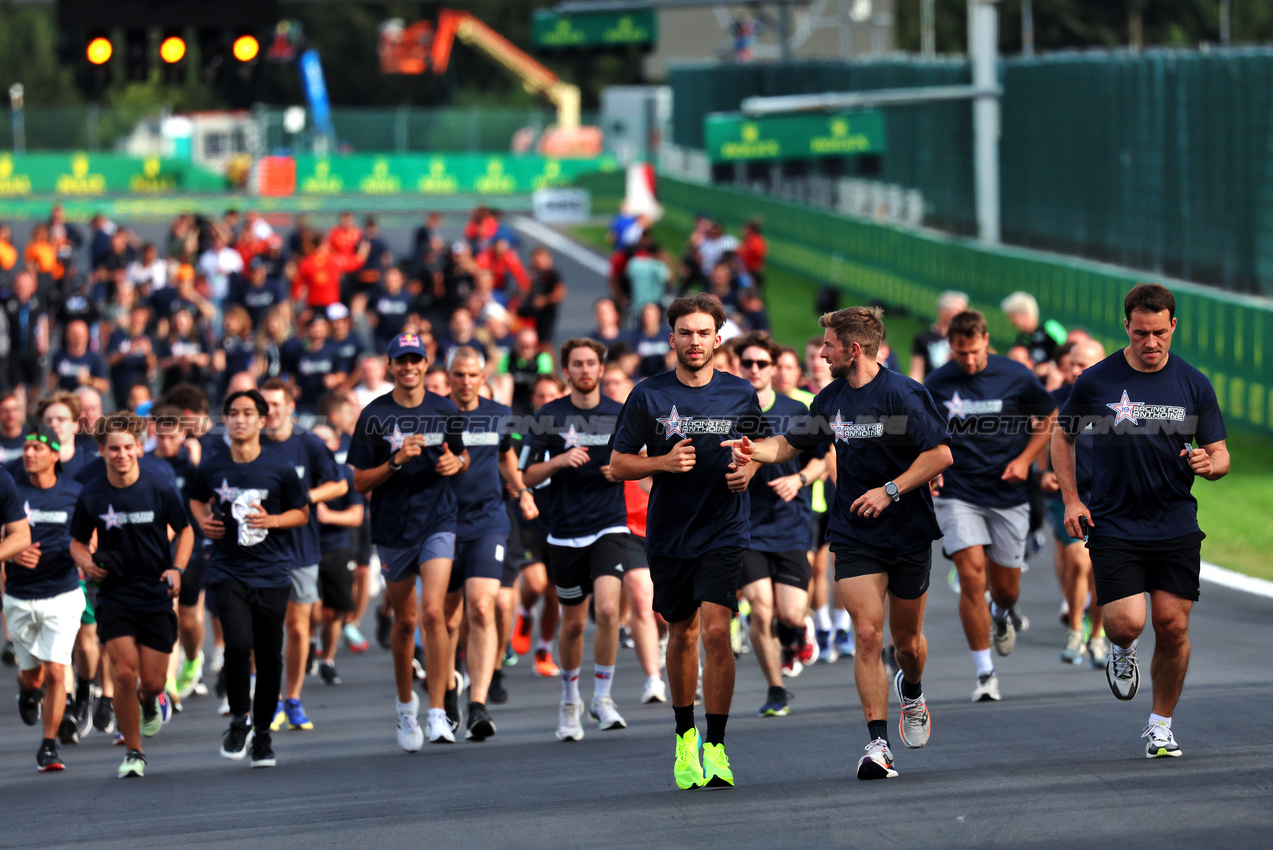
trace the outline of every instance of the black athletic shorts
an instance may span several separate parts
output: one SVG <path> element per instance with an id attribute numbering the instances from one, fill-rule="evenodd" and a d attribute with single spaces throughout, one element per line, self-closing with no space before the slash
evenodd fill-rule
<path id="1" fill-rule="evenodd" d="M 931 568 L 931 547 L 904 553 L 887 554 L 868 549 L 838 544 L 832 544 L 831 551 L 835 558 L 835 580 L 882 573 L 888 574 L 888 592 L 897 599 L 910 600 L 918 599 L 926 593 L 929 587 Z"/>
<path id="2" fill-rule="evenodd" d="M 363 525 L 349 529 L 353 559 L 358 566 L 369 565 L 371 561 L 372 547 L 369 521 L 365 521 Z M 367 511 L 368 518 L 371 513 Z"/>
<path id="3" fill-rule="evenodd" d="M 502 579 L 506 557 L 507 537 L 502 535 L 487 535 L 473 540 L 462 542 L 457 541 L 450 579 L 448 585 L 448 593 L 456 592 L 462 589 L 467 579 L 478 578 Z"/>
<path id="4" fill-rule="evenodd" d="M 611 576 L 621 580 L 628 565 L 629 546 L 628 539 L 630 535 L 626 532 L 605 534 L 587 547 L 568 547 L 549 544 L 549 574 L 556 587 L 560 605 L 573 606 L 582 604 L 592 592 L 594 582 L 598 577 Z"/>
<path id="5" fill-rule="evenodd" d="M 530 529 L 523 528 L 521 532 L 522 542 L 522 547 L 525 553 L 522 569 L 535 563 L 548 565 L 551 547 L 548 543 L 546 537 Z"/>
<path id="6" fill-rule="evenodd" d="M 830 515 L 831 511 L 829 510 L 820 513 L 814 512 L 810 524 L 811 534 L 810 547 L 810 551 L 816 552 L 825 544 Z"/>
<path id="7" fill-rule="evenodd" d="M 812 577 L 812 570 L 805 550 L 794 550 L 779 552 L 766 552 L 749 549 L 744 555 L 738 585 L 739 589 L 756 581 L 770 579 L 776 583 L 783 584 L 807 591 Z"/>
<path id="8" fill-rule="evenodd" d="M 645 548 L 646 538 L 635 534 L 629 534 L 629 561 L 627 569 L 630 570 L 649 569 L 649 563 L 647 557 Z"/>
<path id="9" fill-rule="evenodd" d="M 693 618 L 701 602 L 712 602 L 737 611 L 737 591 L 745 549 L 741 547 L 723 547 L 711 550 L 696 558 L 683 558 L 648 555 L 653 591 L 653 609 L 669 623 L 680 622 Z"/>
<path id="10" fill-rule="evenodd" d="M 115 638 L 132 637 L 138 645 L 163 653 L 172 653 L 178 634 L 178 622 L 176 614 L 171 608 L 155 611 L 139 611 L 106 602 L 96 608 L 98 640 L 104 645 Z"/>
<path id="11" fill-rule="evenodd" d="M 501 588 L 513 588 L 522 567 L 526 564 L 526 554 L 523 542 L 523 533 L 519 523 L 520 511 L 513 500 L 507 499 L 505 505 L 510 522 L 510 529 L 507 540 L 501 583 Z"/>
<path id="12" fill-rule="evenodd" d="M 1090 537 L 1087 545 L 1092 561 L 1097 603 L 1102 605 L 1151 590 L 1163 590 L 1181 598 L 1197 601 L 1200 594 L 1200 545 L 1206 534 L 1199 532 L 1167 540 L 1153 541 Z"/>
<path id="13" fill-rule="evenodd" d="M 201 548 L 193 553 L 181 578 L 181 586 L 178 597 L 180 606 L 191 607 L 198 605 L 200 593 L 203 591 L 207 565 L 211 552 L 211 548 Z"/>
<path id="14" fill-rule="evenodd" d="M 356 610 L 352 595 L 353 585 L 353 572 L 349 567 L 353 559 L 353 551 L 349 546 L 324 552 L 319 563 L 318 580 L 319 594 L 323 607 L 338 613 L 347 613 Z"/>

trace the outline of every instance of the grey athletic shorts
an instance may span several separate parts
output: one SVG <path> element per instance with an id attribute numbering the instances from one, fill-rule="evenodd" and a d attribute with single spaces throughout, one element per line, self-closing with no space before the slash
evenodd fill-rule
<path id="1" fill-rule="evenodd" d="M 988 560 L 1005 567 L 1018 568 L 1024 565 L 1025 543 L 1029 527 L 1029 503 L 1005 508 L 981 507 L 959 499 L 938 497 L 933 499 L 937 521 L 944 537 L 942 545 L 947 553 L 953 554 L 975 545 L 986 546 Z"/>
<path id="2" fill-rule="evenodd" d="M 291 583 L 289 597 L 290 602 L 303 605 L 316 603 L 320 601 L 319 588 L 319 565 L 315 564 L 311 566 L 292 568 L 290 572 Z"/>

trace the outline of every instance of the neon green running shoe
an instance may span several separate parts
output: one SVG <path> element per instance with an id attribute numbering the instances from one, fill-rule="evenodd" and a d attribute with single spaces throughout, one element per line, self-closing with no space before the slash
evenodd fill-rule
<path id="1" fill-rule="evenodd" d="M 703 786 L 705 782 L 704 771 L 699 759 L 700 739 L 698 729 L 694 728 L 677 737 L 676 754 L 674 770 L 675 779 L 678 787 L 683 790 L 691 790 Z"/>
<path id="2" fill-rule="evenodd" d="M 201 679 L 204 656 L 201 651 L 196 658 L 187 660 L 182 663 L 175 681 L 176 694 L 180 700 L 188 698 Z"/>
<path id="3" fill-rule="evenodd" d="M 122 779 L 126 778 L 143 777 L 146 764 L 146 760 L 144 754 L 138 750 L 128 750 L 126 756 L 118 770 L 118 776 Z"/>
<path id="4" fill-rule="evenodd" d="M 703 761 L 704 773 L 706 780 L 705 787 L 715 788 L 722 787 L 734 787 L 734 777 L 723 744 L 704 744 L 703 749 Z"/>

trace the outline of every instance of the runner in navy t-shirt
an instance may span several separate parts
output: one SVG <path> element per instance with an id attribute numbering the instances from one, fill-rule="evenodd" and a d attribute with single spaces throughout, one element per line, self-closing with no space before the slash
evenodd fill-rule
<path id="1" fill-rule="evenodd" d="M 316 636 L 311 636 L 311 623 L 314 605 L 319 603 L 319 564 L 321 557 L 319 521 L 316 510 L 311 510 L 307 523 L 292 533 L 291 589 L 286 618 L 287 645 L 286 649 L 285 694 L 280 698 L 271 728 L 278 732 L 284 725 L 293 730 L 308 730 L 314 727 L 304 710 L 300 696 L 307 671 L 317 663 Z M 280 378 L 271 378 L 262 385 L 260 391 L 270 408 L 261 444 L 269 453 L 279 455 L 292 465 L 312 504 L 332 501 L 347 492 L 348 486 L 341 477 L 332 454 L 317 436 L 296 428 L 294 420 L 296 406 L 290 386 Z"/>
<path id="2" fill-rule="evenodd" d="M 322 555 L 319 565 L 318 583 L 322 609 L 321 641 L 318 675 L 325 685 L 339 685 L 342 681 L 336 669 L 335 660 L 342 632 L 356 608 L 354 594 L 355 534 L 361 530 L 366 510 L 364 497 L 353 487 L 353 470 L 337 460 L 339 476 L 348 484 L 347 492 L 335 499 L 315 507 L 319 518 L 319 542 Z M 315 425 L 311 432 L 322 441 L 334 458 L 340 447 L 340 439 L 330 425 Z M 358 652 L 367 649 L 364 641 L 360 649 L 352 650 Z"/>
<path id="3" fill-rule="evenodd" d="M 98 422 L 98 440 L 108 470 L 104 481 L 81 492 L 71 523 L 71 553 L 78 567 L 91 581 L 100 582 L 96 607 L 97 633 L 110 658 L 116 698 L 114 708 L 127 751 L 118 773 L 121 778 L 144 775 L 146 760 L 141 748 L 141 737 L 156 735 L 169 708 L 164 692 L 171 652 L 177 638 L 177 620 L 172 600 L 178 595 L 182 574 L 191 555 L 194 537 L 176 489 L 138 464 L 147 425 L 143 419 L 133 414 L 113 414 Z M 90 554 L 88 545 L 96 533 L 96 550 Z M 138 693 L 140 706 L 130 696 Z M 176 537 L 170 544 L 169 528 Z"/>
<path id="4" fill-rule="evenodd" d="M 451 398 L 459 410 L 464 442 L 471 460 L 471 468 L 455 482 L 458 511 L 456 551 L 446 605 L 448 623 L 456 623 L 451 641 L 458 641 L 459 623 L 452 617 L 462 604 L 469 625 L 465 659 L 470 677 L 469 701 L 465 739 L 480 741 L 495 734 L 495 725 L 486 707 L 497 658 L 501 651 L 496 605 L 508 560 L 517 556 L 507 551 L 511 525 L 503 496 L 503 479 L 516 487 L 522 518 L 532 519 L 539 514 L 534 499 L 523 480 L 512 445 L 512 414 L 510 408 L 478 395 L 486 375 L 486 360 L 479 350 L 465 345 L 450 352 L 447 359 Z"/>
<path id="5" fill-rule="evenodd" d="M 817 660 L 818 647 L 806 621 L 812 572 L 808 554 L 812 511 L 807 486 L 826 471 L 825 451 L 808 453 L 781 464 L 765 465 L 756 472 L 750 488 L 750 549 L 744 556 L 739 588 L 750 606 L 749 623 L 751 646 L 770 689 L 759 716 L 786 716 L 790 693 L 783 687 L 783 676 L 797 677 L 805 664 Z M 755 388 L 771 433 L 785 433 L 789 425 L 803 418 L 809 411 L 803 403 L 774 391 L 772 381 L 780 348 L 767 334 L 753 333 L 742 338 L 738 346 L 743 374 Z"/>
<path id="6" fill-rule="evenodd" d="M 1135 648 L 1147 618 L 1144 592 L 1150 593 L 1156 642 L 1152 667 L 1153 710 L 1142 736 L 1148 738 L 1146 757 L 1181 756 L 1171 728 L 1171 715 L 1181 692 L 1189 660 L 1188 617 L 1198 597 L 1202 533 L 1197 524 L 1197 503 L 1190 490 L 1196 477 L 1215 481 L 1229 472 L 1230 458 L 1225 444 L 1226 432 L 1213 387 L 1199 371 L 1169 351 L 1176 324 L 1174 295 L 1161 284 L 1139 284 L 1126 295 L 1124 306 L 1129 345 L 1083 373 L 1075 383 L 1052 439 L 1052 458 L 1066 506 L 1065 525 L 1072 537 L 1088 537 L 1096 588 L 1111 649 L 1106 668 L 1108 684 L 1116 697 L 1128 701 L 1137 694 L 1140 677 Z M 1073 445 L 1078 433 L 1089 423 L 1095 424 L 1092 491 L 1086 503 L 1077 489 Z"/>
<path id="7" fill-rule="evenodd" d="M 1055 404 L 1029 368 L 1002 356 L 989 353 L 990 340 L 983 314 L 967 310 L 952 317 L 947 330 L 951 360 L 928 375 L 924 382 L 939 410 L 944 410 L 951 436 L 953 462 L 936 491 L 934 505 L 945 551 L 954 559 L 960 586 L 959 612 L 976 671 L 972 702 L 1000 700 L 999 683 L 991 656 L 991 643 L 1000 656 L 1011 654 L 1016 638 L 1014 608 L 1018 600 L 1029 525 L 1029 479 L 1032 462 L 1046 449 L 1054 421 Z M 987 588 L 992 599 L 988 606 L 985 599 Z"/>
<path id="8" fill-rule="evenodd" d="M 603 731 L 627 728 L 610 695 L 619 640 L 619 611 L 623 577 L 628 565 L 628 532 L 622 482 L 611 475 L 609 444 L 621 406 L 600 393 L 605 346 L 591 339 L 574 338 L 562 343 L 561 357 L 571 394 L 545 405 L 534 414 L 538 426 L 530 438 L 530 461 L 525 473 L 526 484 L 533 487 L 548 479 L 549 571 L 562 606 L 562 623 L 558 644 L 563 691 L 556 734 L 561 741 L 582 739 L 581 715 L 583 708 L 578 682 L 582 662 L 588 598 L 592 594 L 597 627 L 594 636 L 594 694 L 588 710 Z"/>
<path id="9" fill-rule="evenodd" d="M 26 436 L 23 458 L 26 475 L 16 481 L 0 472 L 0 500 L 5 518 L 28 526 L 30 543 L 5 564 L 4 614 L 18 660 L 19 712 L 24 724 L 35 725 L 43 707 L 43 739 L 36 756 L 38 772 L 64 770 L 55 738 L 60 732 L 64 743 L 78 742 L 78 718 L 67 701 L 65 682 L 86 601 L 70 551 L 69 523 L 81 489 L 79 485 L 59 475 L 60 441 L 49 426 L 39 426 Z"/>
<path id="10" fill-rule="evenodd" d="M 394 390 L 374 400 L 361 412 L 351 443 L 347 462 L 355 469 L 355 486 L 362 494 L 375 493 L 370 501 L 372 541 L 378 548 L 393 614 L 392 649 L 397 690 L 398 744 L 409 753 L 420 750 L 425 736 L 417 721 L 419 702 L 412 689 L 415 630 L 421 627 L 426 660 L 429 703 L 426 734 L 431 743 L 454 743 L 454 733 L 443 706 L 453 666 L 443 608 L 454 556 L 457 510 L 452 477 L 467 471 L 470 459 L 464 447 L 457 407 L 448 399 L 424 391 L 427 350 L 418 334 L 400 334 L 388 347 L 389 371 L 394 381 Z M 423 599 L 417 605 L 416 578 L 422 579 Z"/>
<path id="11" fill-rule="evenodd" d="M 308 495 L 291 462 L 282 453 L 264 450 L 260 437 L 269 406 L 258 390 L 233 392 L 222 405 L 229 445 L 205 455 L 190 491 L 189 510 L 213 544 L 211 585 L 226 642 L 224 668 L 231 719 L 220 753 L 224 758 L 243 760 L 250 742 L 252 767 L 272 767 L 275 763 L 270 732 L 283 671 L 283 638 L 295 545 L 292 537 L 306 524 L 310 510 Z M 250 695 L 253 656 L 257 675 L 254 697 Z"/>
<path id="12" fill-rule="evenodd" d="M 778 463 L 794 459 L 799 451 L 832 445 L 837 451 L 837 483 L 828 528 L 840 601 L 851 615 L 857 638 L 855 677 L 871 740 L 857 768 L 858 779 L 896 777 L 887 731 L 888 681 L 882 659 L 885 604 L 899 670 L 892 683 L 902 708 L 899 730 L 904 744 L 911 748 L 923 747 L 929 737 L 930 721 L 921 683 L 928 647 L 921 628 L 931 565 L 931 542 L 940 536 L 927 484 L 952 463 L 945 424 L 924 386 L 876 363 L 884 331 L 879 308 L 854 307 L 823 315 L 819 323 L 825 330 L 822 353 L 835 379 L 816 395 L 808 417 L 792 426 L 785 435 L 749 447 L 745 439 L 734 447 L 734 462 Z"/>
<path id="13" fill-rule="evenodd" d="M 654 475 L 648 510 L 646 548 L 654 590 L 653 608 L 670 624 L 667 663 L 676 720 L 677 745 L 674 772 L 679 788 L 734 785 L 723 742 L 734 687 L 735 665 L 730 640 L 730 622 L 737 605 L 737 590 L 743 555 L 748 546 L 750 503 L 745 489 L 757 467 L 734 468 L 722 441 L 745 435 L 768 436 L 755 390 L 746 381 L 712 367 L 726 313 L 718 300 L 706 293 L 677 299 L 666 311 L 678 368 L 644 381 L 634 389 L 624 406 L 615 431 L 610 468 L 614 478 L 637 480 Z M 700 632 L 706 652 L 703 687 L 707 724 L 702 766 L 698 754 L 699 734 L 693 722 Z"/>

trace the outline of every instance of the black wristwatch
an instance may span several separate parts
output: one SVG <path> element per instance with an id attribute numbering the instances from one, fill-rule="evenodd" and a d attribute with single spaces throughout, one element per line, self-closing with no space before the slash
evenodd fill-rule
<path id="1" fill-rule="evenodd" d="M 806 475 L 801 471 L 798 476 L 802 486 L 808 485 L 808 480 Z"/>
<path id="2" fill-rule="evenodd" d="M 896 484 L 890 480 L 883 487 L 884 491 L 895 503 L 900 501 L 900 491 Z"/>
<path id="3" fill-rule="evenodd" d="M 391 472 L 396 472 L 402 470 L 404 465 L 396 463 L 392 455 L 388 463 L 388 467 Z"/>

